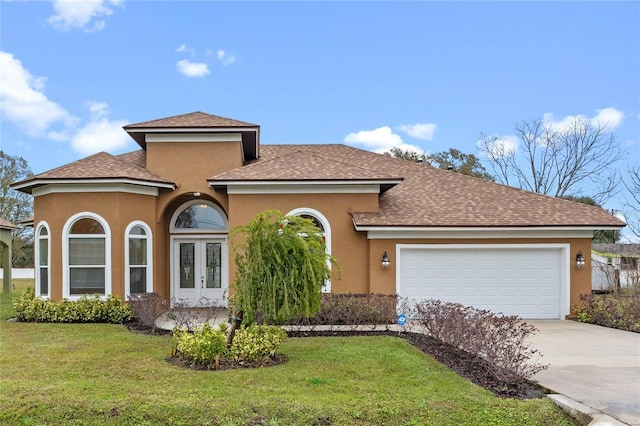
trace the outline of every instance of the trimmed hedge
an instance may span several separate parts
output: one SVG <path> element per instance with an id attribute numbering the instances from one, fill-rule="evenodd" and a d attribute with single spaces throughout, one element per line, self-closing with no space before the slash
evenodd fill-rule
<path id="1" fill-rule="evenodd" d="M 133 316 L 131 308 L 117 296 L 110 296 L 104 300 L 97 296 L 83 296 L 77 301 L 62 300 L 56 302 L 35 297 L 34 288 L 28 287 L 20 297 L 14 299 L 13 306 L 16 313 L 16 317 L 19 321 L 30 322 L 80 323 L 111 323 L 120 324 L 130 321 Z"/>

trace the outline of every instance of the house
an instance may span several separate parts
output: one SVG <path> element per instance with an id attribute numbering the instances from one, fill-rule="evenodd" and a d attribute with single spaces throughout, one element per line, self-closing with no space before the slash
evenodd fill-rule
<path id="1" fill-rule="evenodd" d="M 13 184 L 14 189 L 33 194 L 37 268 L 37 294 L 56 300 L 63 298 L 74 299 L 88 293 L 127 295 L 154 291 L 167 301 L 225 300 L 236 271 L 228 231 L 251 220 L 257 213 L 269 209 L 313 218 L 325 234 L 328 249 L 341 265 L 341 277 L 326 284 L 322 291 L 340 293 L 396 293 L 412 299 L 437 298 L 529 318 L 565 318 L 580 295 L 591 291 L 591 264 L 579 270 L 576 258 L 589 253 L 594 229 L 620 229 L 625 224 L 600 208 L 537 194 L 339 144 L 317 145 L 261 145 L 259 125 L 198 112 L 124 126 L 124 130 L 141 146 L 138 151 L 120 155 L 99 153 Z"/>
<path id="2" fill-rule="evenodd" d="M 593 244 L 591 253 L 592 265 L 592 290 L 597 291 L 609 291 L 618 288 L 626 288 L 634 286 L 640 286 L 640 244 L 619 244 Z"/>
<path id="3" fill-rule="evenodd" d="M 3 293 L 8 294 L 11 289 L 11 284 L 12 276 L 11 272 L 12 246 L 12 232 L 18 227 L 4 218 L 0 218 L 0 249 L 1 254 L 0 259 L 0 266 L 3 272 Z"/>

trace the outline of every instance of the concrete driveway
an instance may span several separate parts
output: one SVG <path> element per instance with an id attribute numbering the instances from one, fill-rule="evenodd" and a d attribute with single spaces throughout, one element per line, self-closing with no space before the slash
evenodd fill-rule
<path id="1" fill-rule="evenodd" d="M 534 348 L 539 350 L 543 356 L 539 362 L 549 364 L 549 368 L 535 375 L 533 379 L 552 391 L 566 396 L 585 405 L 610 416 L 628 425 L 640 426 L 640 334 L 571 321 L 549 320 L 525 320 L 540 330 L 530 340 Z"/>

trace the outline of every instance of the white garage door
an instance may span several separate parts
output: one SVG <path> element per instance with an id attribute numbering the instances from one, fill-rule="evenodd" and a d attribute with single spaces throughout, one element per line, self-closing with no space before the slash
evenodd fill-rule
<path id="1" fill-rule="evenodd" d="M 414 300 L 433 299 L 459 303 L 510 315 L 514 314 L 526 319 L 559 319 L 568 313 L 568 307 L 564 307 L 569 280 L 565 275 L 566 254 L 567 248 L 560 245 L 523 246 L 515 245 L 399 245 L 397 249 L 398 263 L 397 290 L 400 295 Z"/>

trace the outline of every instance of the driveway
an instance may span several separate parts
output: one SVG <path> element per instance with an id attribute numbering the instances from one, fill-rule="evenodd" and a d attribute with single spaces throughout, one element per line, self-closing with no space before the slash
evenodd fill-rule
<path id="1" fill-rule="evenodd" d="M 525 320 L 540 329 L 530 340 L 534 348 L 539 350 L 543 356 L 539 362 L 549 364 L 549 368 L 535 375 L 533 379 L 549 389 L 613 417 L 628 425 L 640 426 L 640 334 L 571 321 L 549 320 Z"/>

